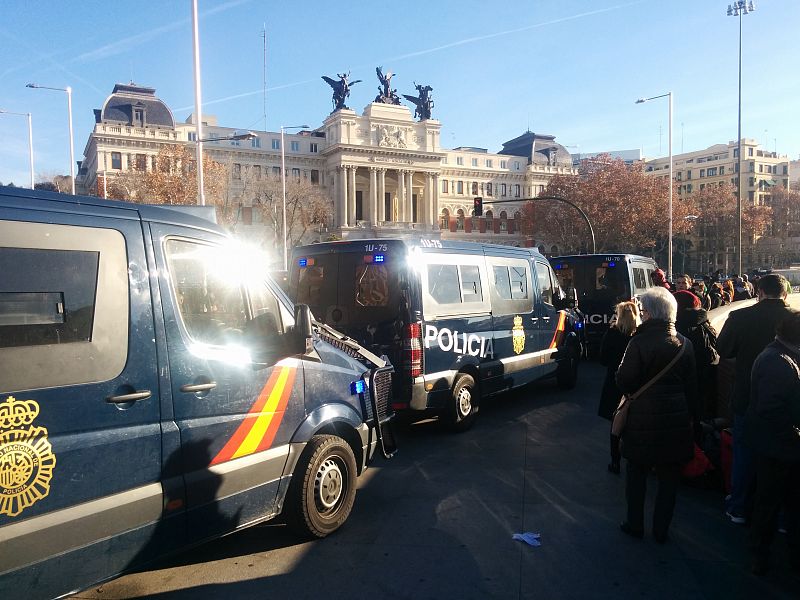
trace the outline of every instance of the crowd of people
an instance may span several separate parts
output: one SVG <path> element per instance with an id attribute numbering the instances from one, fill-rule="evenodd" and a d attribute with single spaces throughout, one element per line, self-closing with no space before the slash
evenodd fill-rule
<path id="1" fill-rule="evenodd" d="M 800 575 L 800 314 L 785 303 L 791 288 L 783 275 L 771 274 L 749 281 L 745 275 L 719 281 L 717 277 L 697 278 L 680 274 L 671 284 L 661 269 L 653 273 L 653 287 L 638 297 L 616 305 L 614 318 L 601 346 L 600 360 L 607 370 L 597 414 L 611 421 L 609 472 L 621 473 L 621 458 L 625 458 L 627 515 L 619 528 L 636 539 L 645 537 L 645 499 L 648 474 L 655 473 L 658 483 L 651 533 L 658 543 L 666 543 L 681 478 L 686 477 L 700 459 L 711 465 L 703 450 L 708 437 L 719 440 L 721 430 L 732 436 L 732 465 L 729 469 L 730 493 L 725 499 L 724 515 L 734 524 L 750 524 L 749 540 L 753 574 L 765 575 L 770 567 L 769 552 L 777 530 L 786 533 L 792 569 Z M 710 323 L 708 310 L 752 298 L 759 301 L 730 312 L 719 334 Z M 735 375 L 730 394 L 717 385 L 720 361 L 726 361 Z M 719 403 L 720 395 L 729 400 L 729 407 Z"/>

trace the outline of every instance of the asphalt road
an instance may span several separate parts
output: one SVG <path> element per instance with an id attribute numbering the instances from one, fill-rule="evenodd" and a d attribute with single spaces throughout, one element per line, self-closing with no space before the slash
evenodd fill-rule
<path id="1" fill-rule="evenodd" d="M 798 598 L 800 579 L 790 574 L 784 536 L 776 536 L 773 572 L 758 579 L 747 570 L 746 529 L 724 519 L 722 491 L 681 487 L 669 542 L 659 546 L 649 535 L 642 541 L 626 537 L 617 526 L 624 516 L 624 478 L 607 473 L 608 423 L 594 415 L 604 372 L 601 366 L 583 363 L 577 388 L 570 392 L 559 391 L 552 380 L 485 402 L 474 429 L 459 435 L 446 433 L 435 420 L 398 427 L 400 452 L 391 461 L 380 460 L 361 478 L 354 511 L 343 529 L 323 541 L 300 541 L 280 525 L 262 525 L 204 545 L 144 571 L 131 574 L 79 594 L 75 598 L 109 599 L 149 597 L 170 599 L 243 598 L 281 599 L 322 598 L 472 599 L 495 598 L 681 598 Z M 532 547 L 511 539 L 515 532 L 541 533 L 541 547 Z M 651 512 L 654 481 L 648 498 Z"/>

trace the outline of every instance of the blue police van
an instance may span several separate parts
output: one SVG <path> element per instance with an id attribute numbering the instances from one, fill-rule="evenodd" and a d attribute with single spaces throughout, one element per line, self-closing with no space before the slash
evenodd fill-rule
<path id="1" fill-rule="evenodd" d="M 430 239 L 376 239 L 370 240 L 327 242 L 295 248 L 289 274 L 289 295 L 294 301 L 309 305 L 315 317 L 347 335 L 376 354 L 388 356 L 396 368 L 394 379 L 394 408 L 401 410 L 436 410 L 457 430 L 464 430 L 473 423 L 482 398 L 553 375 L 563 388 L 575 386 L 581 349 L 576 330 L 580 325 L 547 260 L 534 249 Z"/>
<path id="2" fill-rule="evenodd" d="M 391 365 L 327 326 L 313 322 L 307 306 L 292 304 L 276 284 L 253 267 L 261 262 L 231 240 L 213 222 L 173 209 L 11 188 L 0 189 L 0 589 L 19 598 L 49 598 L 80 589 L 179 549 L 285 513 L 289 523 L 306 536 L 325 537 L 344 523 L 353 508 L 357 479 L 379 450 L 391 455 Z"/>
<path id="3" fill-rule="evenodd" d="M 584 316 L 586 347 L 589 356 L 598 354 L 602 339 L 614 315 L 614 308 L 617 303 L 634 298 L 653 286 L 651 275 L 658 267 L 654 259 L 639 255 L 619 253 L 570 255 L 550 257 L 550 262 L 561 285 L 567 288 L 575 288 L 579 308 Z"/>

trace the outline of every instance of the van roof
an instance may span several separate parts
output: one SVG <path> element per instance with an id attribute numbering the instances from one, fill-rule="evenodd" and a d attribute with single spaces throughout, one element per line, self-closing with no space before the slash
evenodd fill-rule
<path id="1" fill-rule="evenodd" d="M 631 259 L 640 260 L 646 262 L 651 262 L 653 265 L 657 265 L 656 261 L 650 257 L 622 252 L 605 252 L 607 253 L 587 254 L 565 255 L 554 256 L 550 257 L 549 261 L 578 260 L 601 260 L 610 257 L 623 257 L 626 259 Z"/>
<path id="2" fill-rule="evenodd" d="M 536 248 L 518 247 L 499 244 L 434 239 L 421 237 L 387 238 L 370 238 L 343 240 L 317 243 L 294 248 L 295 252 L 308 253 L 313 253 L 340 246 L 362 246 L 370 244 L 401 244 L 409 248 L 415 247 L 425 251 L 435 251 L 441 249 L 468 252 L 473 253 L 482 248 L 494 251 L 514 252 L 512 251 L 527 253 L 544 258 Z"/>
<path id="3" fill-rule="evenodd" d="M 27 188 L 0 186 L 0 198 L 7 198 L 12 197 L 47 203 L 52 203 L 51 208 L 61 211 L 80 212 L 86 208 L 100 208 L 136 211 L 142 219 L 189 226 L 215 231 L 221 233 L 225 232 L 216 224 L 216 214 L 214 206 L 174 205 L 164 205 L 142 204 L 119 200 L 112 200 L 91 196 L 80 196 L 42 190 L 31 190 Z M 27 203 L 22 208 L 34 209 L 35 205 Z"/>

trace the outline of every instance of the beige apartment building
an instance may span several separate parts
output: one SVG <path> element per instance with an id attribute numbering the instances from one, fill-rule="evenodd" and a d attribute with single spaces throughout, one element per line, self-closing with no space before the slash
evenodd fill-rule
<path id="1" fill-rule="evenodd" d="M 679 195 L 685 196 L 725 182 L 738 189 L 738 146 L 736 141 L 731 141 L 726 144 L 717 144 L 703 150 L 673 155 L 673 173 Z M 742 139 L 742 162 L 743 204 L 748 205 L 769 205 L 774 190 L 778 188 L 788 188 L 790 179 L 790 162 L 788 157 L 761 148 L 757 141 L 752 139 Z M 708 272 L 720 269 L 729 273 L 735 269 L 735 248 L 731 245 L 722 247 L 716 239 L 714 229 L 700 224 L 689 237 L 693 245 L 687 256 L 687 270 Z M 773 237 L 771 227 L 764 236 L 744 240 L 743 269 L 774 266 L 793 252 L 800 252 L 800 240 Z M 669 178 L 669 156 L 644 161 L 645 171 L 657 177 Z"/>
<path id="2" fill-rule="evenodd" d="M 542 244 L 551 249 L 546 241 L 534 240 L 521 231 L 519 217 L 526 199 L 540 193 L 554 174 L 574 173 L 570 153 L 551 136 L 528 132 L 505 143 L 498 153 L 475 147 L 442 148 L 440 142 L 441 123 L 436 120 L 415 121 L 409 107 L 370 102 L 360 114 L 347 108 L 332 112 L 321 125 L 311 130 L 284 132 L 286 176 L 297 180 L 304 178 L 324 189 L 332 204 L 332 221 L 315 231 L 316 239 L 334 235 L 343 239 L 415 235 L 474 240 L 513 245 Z M 101 109 L 95 109 L 95 125 L 87 141 L 77 180 L 79 192 L 102 196 L 105 181 L 133 167 L 152 170 L 159 150 L 168 144 L 196 145 L 196 129 L 191 117 L 184 123 L 176 122 L 170 108 L 155 95 L 155 89 L 131 84 L 117 84 Z M 204 152 L 228 168 L 229 192 L 242 208 L 253 206 L 242 180 L 246 177 L 281 176 L 281 132 L 255 132 L 255 139 L 204 142 Z M 271 239 L 257 220 L 258 211 L 242 210 L 236 231 L 267 244 Z M 219 126 L 214 116 L 203 115 L 205 140 L 231 136 L 236 129 Z M 473 217 L 473 198 L 483 197 L 483 217 Z"/>

